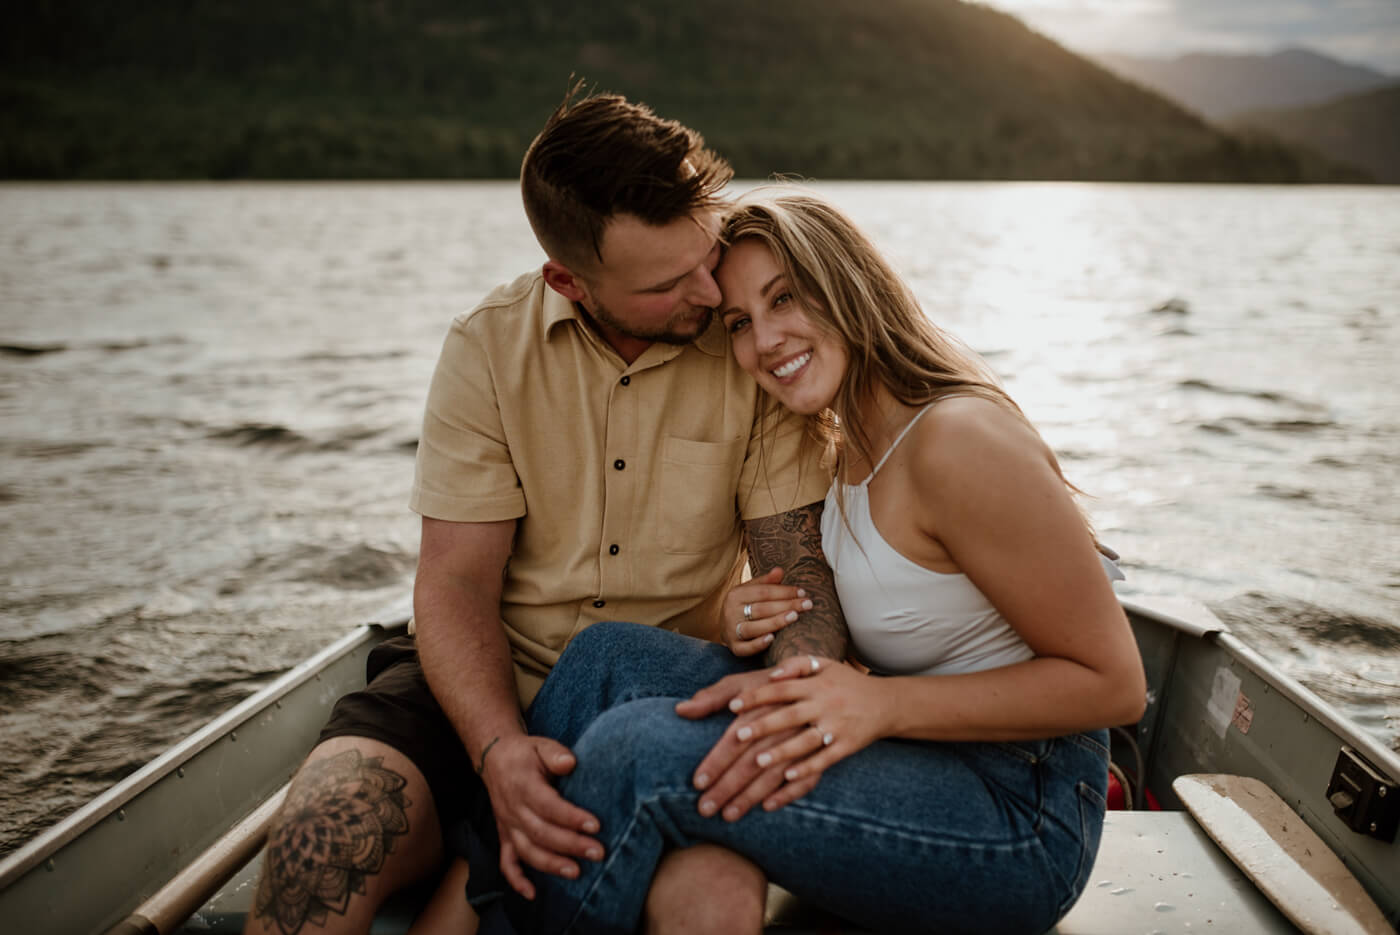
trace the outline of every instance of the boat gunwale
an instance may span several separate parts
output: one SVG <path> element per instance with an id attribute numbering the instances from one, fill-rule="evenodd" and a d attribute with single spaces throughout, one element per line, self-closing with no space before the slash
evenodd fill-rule
<path id="1" fill-rule="evenodd" d="M 1281 695 L 1296 705 L 1371 762 L 1372 767 L 1388 772 L 1393 779 L 1400 780 L 1400 754 L 1385 747 L 1378 738 L 1362 731 L 1331 704 L 1233 634 L 1223 622 L 1212 628 L 1204 620 L 1189 620 L 1174 616 L 1161 610 L 1126 600 L 1119 601 L 1126 610 L 1213 644 L 1248 668 Z M 1201 605 L 1200 611 L 1210 615 L 1209 610 Z"/>
<path id="2" fill-rule="evenodd" d="M 332 661 L 354 650 L 366 641 L 382 639 L 381 634 L 404 628 L 408 622 L 408 615 L 385 615 L 386 622 L 370 622 L 358 625 L 343 636 L 291 668 L 269 685 L 249 696 L 131 774 L 99 794 L 10 854 L 0 859 L 0 891 L 4 890 L 135 798 L 168 777 L 184 764 L 221 740 L 232 730 L 254 718 L 302 685 L 313 679 Z"/>

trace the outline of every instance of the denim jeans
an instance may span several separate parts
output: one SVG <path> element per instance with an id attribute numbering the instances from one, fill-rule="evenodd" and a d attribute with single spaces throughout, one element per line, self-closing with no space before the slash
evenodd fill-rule
<path id="1" fill-rule="evenodd" d="M 552 736 L 574 749 L 578 766 L 558 783 L 563 796 L 598 817 L 606 856 L 601 862 L 580 861 L 581 875 L 575 881 L 535 872 L 538 896 L 515 926 L 525 932 L 631 933 L 637 929 L 654 869 L 666 850 L 710 841 L 741 853 L 763 868 L 771 882 L 857 925 L 878 931 L 999 932 L 1031 933 L 1048 930 L 1067 912 L 1084 888 L 1099 845 L 1107 778 L 1107 731 L 1017 743 L 953 743 L 881 740 L 827 770 L 814 791 L 773 813 L 756 808 L 736 822 L 700 815 L 692 773 L 733 717 L 726 712 L 695 722 L 675 715 L 674 703 L 728 674 L 758 667 L 759 663 L 735 658 L 724 647 L 634 624 L 602 623 L 575 636 L 528 712 L 531 731 Z"/>

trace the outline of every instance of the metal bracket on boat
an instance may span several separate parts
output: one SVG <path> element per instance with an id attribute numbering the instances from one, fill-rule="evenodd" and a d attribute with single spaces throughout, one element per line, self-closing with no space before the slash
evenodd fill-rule
<path id="1" fill-rule="evenodd" d="M 1395 781 L 1380 772 L 1349 746 L 1342 746 L 1325 794 L 1336 814 L 1352 830 L 1388 843 L 1394 841 L 1400 820 L 1400 788 Z"/>

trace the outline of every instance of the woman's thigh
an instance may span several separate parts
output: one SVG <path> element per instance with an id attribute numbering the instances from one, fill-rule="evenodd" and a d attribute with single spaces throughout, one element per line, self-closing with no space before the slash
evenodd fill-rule
<path id="1" fill-rule="evenodd" d="M 620 622 L 604 622 L 590 626 L 575 636 L 559 659 L 526 714 L 530 732 L 551 737 L 571 747 L 598 715 L 620 704 L 647 697 L 685 698 L 731 674 L 752 670 L 762 665 L 761 657 L 747 660 L 736 657 L 725 647 L 651 626 Z"/>

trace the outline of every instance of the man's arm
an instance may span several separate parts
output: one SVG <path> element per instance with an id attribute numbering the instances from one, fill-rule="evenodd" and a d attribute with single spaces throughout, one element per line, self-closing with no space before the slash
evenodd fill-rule
<path id="1" fill-rule="evenodd" d="M 766 662 L 772 666 L 793 655 L 815 655 L 837 660 L 845 659 L 848 641 L 848 631 L 836 592 L 832 574 L 821 547 L 821 518 L 825 503 L 817 502 L 810 505 L 774 515 L 746 521 L 750 568 L 756 578 L 776 567 L 784 569 L 783 584 L 803 588 L 814 606 L 799 616 L 798 620 L 777 632 L 766 654 Z"/>
<path id="2" fill-rule="evenodd" d="M 530 899 L 534 890 L 519 867 L 518 858 L 542 871 L 573 877 L 579 872 L 571 857 L 601 857 L 601 845 L 581 833 L 597 832 L 596 818 L 566 802 L 550 784 L 550 776 L 567 774 L 575 763 L 571 753 L 553 740 L 527 736 L 518 703 L 509 644 L 500 619 L 501 590 L 517 522 L 458 523 L 424 518 L 414 597 L 415 625 L 419 656 L 429 687 L 466 747 L 489 792 L 500 835 L 502 869 L 511 885 Z"/>

